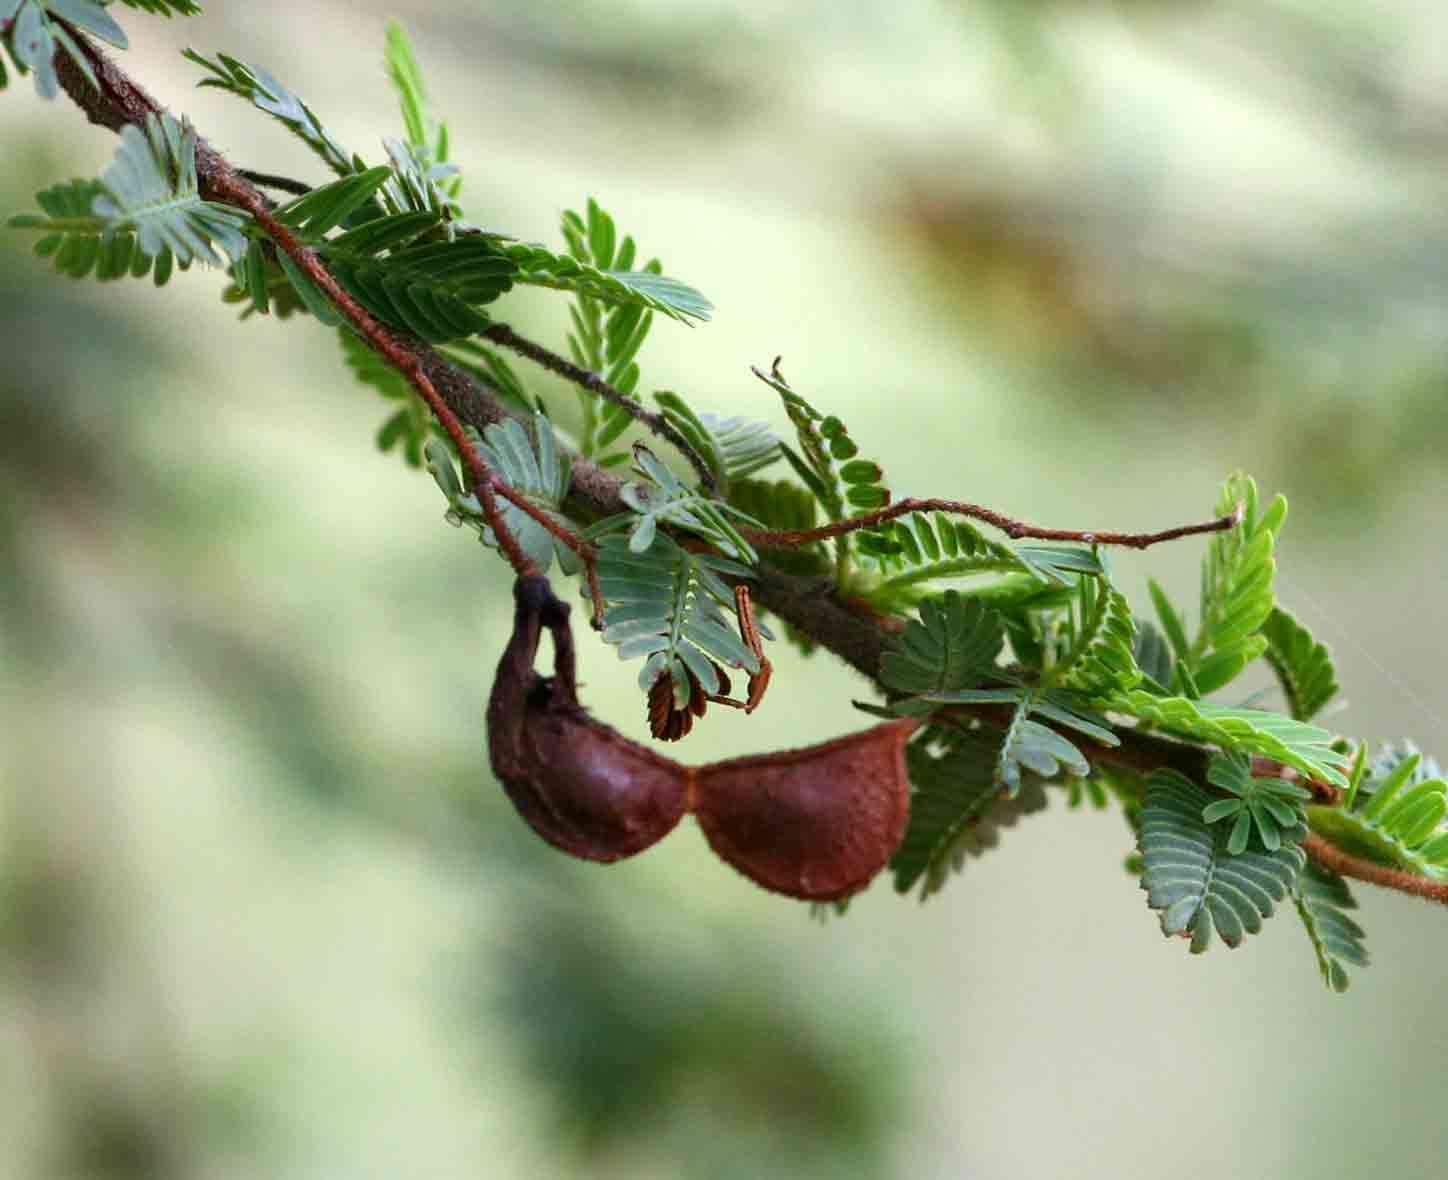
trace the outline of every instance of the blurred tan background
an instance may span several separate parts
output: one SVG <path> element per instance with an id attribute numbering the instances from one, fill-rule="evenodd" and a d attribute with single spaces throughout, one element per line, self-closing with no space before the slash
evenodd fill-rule
<path id="1" fill-rule="evenodd" d="M 1443 1174 L 1448 914 L 1359 890 L 1375 964 L 1332 998 L 1290 911 L 1241 949 L 1195 959 L 1165 940 L 1121 862 L 1130 840 L 1119 816 L 1054 809 L 1018 829 L 926 907 L 878 885 L 837 922 L 756 890 L 712 858 L 691 825 L 646 856 L 605 870 L 566 861 L 527 832 L 487 774 L 480 717 L 509 616 L 504 567 L 444 522 L 432 483 L 371 446 L 385 406 L 345 377 L 334 338 L 307 321 L 237 323 L 213 274 L 104 287 L 58 279 L 9 231 L 0 244 L 0 1177 L 1330 1177 Z M 782 354 L 795 387 L 846 420 L 901 494 L 962 495 L 1045 524 L 1149 529 L 1203 516 L 1233 466 L 1290 497 L 1281 598 L 1334 647 L 1349 703 L 1331 725 L 1448 754 L 1446 481 L 1448 468 L 1448 8 L 1431 0 L 889 3 L 714 0 L 284 4 L 261 0 L 170 23 L 117 7 L 135 45 L 124 64 L 239 164 L 321 179 L 305 152 L 257 111 L 194 83 L 183 45 L 263 64 L 306 99 L 344 143 L 375 161 L 400 124 L 380 66 L 384 17 L 406 20 L 462 163 L 471 220 L 553 242 L 559 212 L 591 195 L 719 308 L 707 327 L 658 326 L 642 357 L 646 387 L 683 389 L 697 405 L 784 421 L 746 366 Z M 754 718 L 711 715 L 685 752 L 694 761 L 805 741 L 859 726 L 860 681 L 823 656 L 807 663 L 777 644 L 775 689 Z M 0 99 L 0 210 L 29 209 L 35 188 L 104 168 L 115 140 L 18 81 Z M 584 636 L 586 699 L 606 720 L 642 736 L 634 672 Z M 1137 602 L 1148 571 L 1194 602 L 1197 544 L 1117 562 Z M 514 323 L 561 345 L 565 301 L 526 294 L 505 305 Z M 567 418 L 573 395 L 526 372 Z"/>

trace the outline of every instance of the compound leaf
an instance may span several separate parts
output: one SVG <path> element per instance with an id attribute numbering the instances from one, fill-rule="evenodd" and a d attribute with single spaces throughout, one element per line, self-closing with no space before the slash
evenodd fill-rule
<path id="1" fill-rule="evenodd" d="M 919 884 L 922 901 L 940 890 L 952 871 L 960 871 L 968 857 L 979 855 L 998 844 L 1000 832 L 1023 816 L 1045 809 L 1047 799 L 1039 782 L 1031 778 L 1014 798 L 1004 798 L 994 777 L 996 749 L 976 735 L 964 735 L 941 755 L 933 755 L 921 741 L 907 747 L 907 763 L 913 790 L 909 827 L 891 862 L 896 891 L 906 893 Z"/>
<path id="2" fill-rule="evenodd" d="M 999 615 L 979 602 L 950 589 L 938 598 L 928 599 L 920 604 L 918 620 L 911 620 L 882 657 L 881 680 L 893 690 L 918 695 L 970 688 L 992 672 L 1003 645 L 1003 636 Z"/>
<path id="3" fill-rule="evenodd" d="M 1350 981 L 1345 965 L 1365 967 L 1369 962 L 1362 928 L 1344 911 L 1356 908 L 1357 904 L 1343 878 L 1312 861 L 1302 868 L 1292 892 L 1293 899 L 1316 955 L 1324 983 L 1332 991 L 1342 993 L 1348 989 Z"/>
<path id="4" fill-rule="evenodd" d="M 1236 947 L 1247 934 L 1256 933 L 1295 882 L 1307 858 L 1295 841 L 1285 841 L 1273 852 L 1251 848 L 1236 856 L 1227 852 L 1227 831 L 1207 823 L 1201 815 L 1214 798 L 1204 789 L 1172 770 L 1156 770 L 1148 780 L 1137 845 L 1144 865 L 1141 882 L 1148 895 L 1148 905 L 1159 912 L 1162 931 L 1167 936 L 1190 937 L 1192 954 L 1208 950 L 1214 932 L 1228 947 Z"/>
<path id="5" fill-rule="evenodd" d="M 1268 644 L 1265 656 L 1277 676 L 1287 700 L 1291 715 L 1301 720 L 1309 720 L 1331 700 L 1339 688 L 1330 654 L 1325 645 L 1314 640 L 1310 632 L 1292 615 L 1279 607 L 1275 607 L 1260 632 Z"/>

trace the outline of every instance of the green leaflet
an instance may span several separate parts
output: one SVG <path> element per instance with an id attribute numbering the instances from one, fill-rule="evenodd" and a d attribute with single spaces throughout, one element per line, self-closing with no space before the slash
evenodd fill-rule
<path id="1" fill-rule="evenodd" d="M 1203 562 L 1201 578 L 1201 622 L 1194 640 L 1188 641 L 1184 619 L 1155 580 L 1149 583 L 1151 596 L 1175 661 L 1170 679 L 1152 678 L 1163 687 L 1193 699 L 1216 692 L 1234 680 L 1253 661 L 1269 651 L 1269 637 L 1263 633 L 1274 610 L 1275 541 L 1287 513 L 1287 501 L 1279 495 L 1264 509 L 1260 508 L 1256 483 L 1238 472 L 1224 483 L 1215 509 L 1220 516 L 1241 509 L 1241 523 L 1231 530 L 1213 533 Z"/>
<path id="2" fill-rule="evenodd" d="M 1379 761 L 1355 800 L 1356 807 L 1310 806 L 1307 820 L 1314 831 L 1354 855 L 1436 880 L 1448 880 L 1448 831 L 1442 824 L 1448 813 L 1448 782 L 1438 776 L 1436 764 L 1425 769 L 1422 755 L 1412 751 L 1404 756 Z"/>
<path id="3" fill-rule="evenodd" d="M 1410 784 L 1415 785 L 1431 779 L 1441 779 L 1448 777 L 1436 759 L 1423 753 L 1412 741 L 1404 739 L 1398 742 L 1383 744 L 1370 761 L 1366 760 L 1366 746 L 1361 747 L 1364 760 L 1361 794 L 1366 798 L 1384 789 L 1396 773 L 1408 773 Z"/>
<path id="4" fill-rule="evenodd" d="M 800 453 L 784 445 L 781 452 L 807 488 L 815 495 L 831 521 L 839 521 L 887 506 L 891 500 L 890 490 L 882 484 L 883 471 L 876 462 L 859 458 L 859 449 L 839 418 L 822 414 L 788 385 L 776 361 L 769 375 L 754 367 L 753 373 L 779 395 L 799 441 Z M 842 580 L 849 566 L 850 536 L 835 537 L 836 563 Z M 883 553 L 890 548 L 875 528 L 857 533 L 862 553 L 868 553 L 870 544 L 884 545 Z"/>
<path id="5" fill-rule="evenodd" d="M 448 140 L 446 125 L 435 119 L 430 110 L 424 79 L 406 31 L 398 21 L 388 21 L 385 32 L 386 40 L 384 57 L 388 75 L 398 93 L 400 107 L 409 145 L 426 153 L 429 164 L 445 164 L 447 160 Z M 455 198 L 459 184 L 449 185 L 448 196 Z"/>
<path id="6" fill-rule="evenodd" d="M 1071 776 L 1089 775 L 1090 764 L 1074 744 L 1038 720 L 1038 716 L 1073 729 L 1109 746 L 1120 743 L 1102 718 L 1086 712 L 1073 694 L 1047 686 L 1030 687 L 995 667 L 1004 641 L 1000 615 L 977 600 L 953 590 L 921 604 L 918 620 L 912 620 L 881 657 L 881 681 L 890 688 L 909 695 L 892 706 L 901 715 L 922 715 L 948 704 L 986 704 L 1010 706 L 1013 711 L 996 751 L 993 774 L 996 785 L 1013 796 L 1020 790 L 1026 771 L 1049 780 L 1064 768 Z M 992 679 L 1004 687 L 974 687 Z"/>
<path id="7" fill-rule="evenodd" d="M 698 292 L 662 275 L 662 263 L 655 257 L 636 270 L 637 246 L 631 235 L 620 238 L 613 218 L 591 197 L 583 214 L 568 209 L 562 216 L 561 231 L 568 248 L 567 256 L 552 256 L 538 246 L 515 247 L 512 252 L 522 271 L 519 281 L 574 291 L 568 346 L 575 364 L 596 374 L 627 397 L 636 398 L 641 372 L 636 358 L 651 328 L 655 309 L 685 322 L 690 318 L 707 319 L 713 308 Z M 577 390 L 583 417 L 580 442 L 585 457 L 602 456 L 603 465 L 624 461 L 625 455 L 604 455 L 633 421 L 626 408 L 601 400 L 588 389 Z M 659 394 L 665 414 L 701 454 L 716 461 L 716 476 L 726 485 L 725 458 L 708 445 L 708 428 L 677 394 Z"/>
<path id="8" fill-rule="evenodd" d="M 216 249 L 234 261 L 240 258 L 247 245 L 241 227 L 249 222 L 249 216 L 237 209 L 203 200 L 199 193 L 195 164 L 195 132 L 167 116 L 147 115 L 144 130 L 131 124 L 121 129 L 119 146 L 112 163 L 100 177 L 101 191 L 93 203 L 93 213 L 104 220 L 109 230 L 133 229 L 141 250 L 154 257 L 166 249 L 180 262 L 220 262 Z"/>
<path id="9" fill-rule="evenodd" d="M 979 602 L 950 589 L 937 599 L 928 599 L 920 604 L 918 619 L 910 621 L 903 632 L 893 640 L 882 658 L 880 676 L 886 685 L 901 692 L 916 695 L 953 691 L 973 687 L 991 674 L 1002 649 L 1003 637 L 999 616 Z"/>
<path id="10" fill-rule="evenodd" d="M 459 169 L 455 165 L 433 162 L 433 149 L 384 136 L 382 143 L 389 159 L 392 174 L 380 195 L 386 213 L 426 212 L 435 214 L 444 221 L 446 239 L 452 240 L 463 226 L 455 223 L 461 215 L 461 207 L 450 194 L 460 187 Z"/>
<path id="11" fill-rule="evenodd" d="M 817 526 L 817 501 L 804 487 L 790 480 L 771 481 L 741 478 L 730 483 L 727 492 L 729 503 L 771 531 L 807 531 Z M 771 566 L 790 574 L 801 576 L 822 576 L 830 573 L 830 561 L 822 543 L 814 542 L 807 545 L 764 549 L 764 555 Z"/>
<path id="12" fill-rule="evenodd" d="M 1214 755 L 1210 760 L 1207 773 L 1208 781 L 1229 794 L 1229 798 L 1214 800 L 1203 809 L 1202 817 L 1209 825 L 1232 819 L 1226 847 L 1228 853 L 1235 856 L 1245 851 L 1255 827 L 1260 845 L 1270 852 L 1275 852 L 1288 834 L 1304 828 L 1306 821 L 1303 802 L 1313 797 L 1310 790 L 1277 777 L 1255 777 L 1251 774 L 1250 760 L 1241 754 Z"/>
<path id="13" fill-rule="evenodd" d="M 474 234 L 446 238 L 440 214 L 430 211 L 377 215 L 333 237 L 323 236 L 369 206 L 376 194 L 394 179 L 394 173 L 384 166 L 341 178 L 281 207 L 277 216 L 320 252 L 337 281 L 368 311 L 390 325 L 411 331 L 432 343 L 451 343 L 487 329 L 492 320 L 478 308 L 493 302 L 513 286 L 514 265 L 499 253 L 496 235 Z M 316 314 L 313 286 L 292 282 L 298 296 Z M 265 263 L 261 286 L 270 292 L 274 267 Z M 285 256 L 276 259 L 289 279 L 297 272 Z"/>
<path id="14" fill-rule="evenodd" d="M 624 523 L 629 527 L 628 548 L 637 553 L 645 552 L 653 543 L 660 525 L 671 525 L 704 538 L 728 555 L 751 565 L 757 563 L 758 555 L 730 518 L 734 518 L 751 527 L 758 527 L 759 523 L 728 503 L 705 496 L 685 484 L 642 444 L 634 444 L 635 472 L 641 479 L 623 486 L 619 495 L 634 513 L 631 517 L 610 519 L 602 524 Z"/>
<path id="15" fill-rule="evenodd" d="M 128 6 L 168 18 L 174 15 L 188 16 L 200 14 L 204 9 L 192 0 L 120 0 Z"/>
<path id="16" fill-rule="evenodd" d="M 1077 692 L 1086 697 L 1101 697 L 1135 688 L 1143 674 L 1134 657 L 1136 626 L 1126 600 L 1106 578 L 1080 577 L 1075 604 L 1064 614 L 1065 634 L 1065 651 L 1047 671 L 1042 682 Z"/>
<path id="17" fill-rule="evenodd" d="M 276 209 L 276 219 L 296 230 L 303 239 L 313 243 L 319 242 L 326 233 L 340 225 L 354 212 L 369 202 L 391 176 L 388 167 L 378 167 L 346 175 L 328 184 L 317 187 Z M 395 245 L 395 235 L 375 245 L 372 238 L 365 239 L 375 250 Z M 409 236 L 426 227 L 408 224 Z"/>
<path id="18" fill-rule="evenodd" d="M 714 306 L 695 289 L 678 280 L 648 271 L 605 269 L 581 262 L 569 255 L 558 255 L 537 244 L 518 243 L 505 247 L 504 252 L 518 267 L 517 281 L 525 284 L 581 293 L 609 304 L 634 305 L 660 312 L 682 323 L 709 320 Z"/>
<path id="19" fill-rule="evenodd" d="M 165 247 L 153 257 L 140 249 L 134 230 L 105 231 L 102 220 L 91 213 L 93 203 L 102 190 L 98 180 L 73 180 L 35 194 L 45 216 L 17 215 L 8 221 L 11 227 L 38 230 L 45 234 L 34 244 L 37 256 L 49 258 L 57 271 L 74 278 L 93 276 L 100 281 L 151 276 L 157 287 L 166 283 L 177 266 L 174 255 Z M 178 267 L 186 271 L 190 266 L 189 260 Z"/>
<path id="20" fill-rule="evenodd" d="M 1070 776 L 1083 777 L 1090 773 L 1090 764 L 1075 745 L 1048 727 L 1030 718 L 1037 704 L 1033 691 L 1025 690 L 1019 699 L 997 754 L 993 779 L 1012 799 L 1020 793 L 1027 771 L 1043 779 L 1053 779 L 1064 767 Z"/>
<path id="21" fill-rule="evenodd" d="M 54 67 L 56 49 L 63 50 L 83 76 L 95 87 L 96 81 L 88 60 L 60 21 L 64 21 L 119 48 L 128 48 L 126 34 L 97 0 L 5 0 L 0 6 L 0 26 L 6 29 L 2 42 L 20 74 L 33 73 L 37 95 L 44 99 L 54 98 L 59 92 L 59 80 Z M 9 82 L 0 55 L 0 90 Z"/>
<path id="22" fill-rule="evenodd" d="M 364 168 L 360 160 L 336 141 L 306 103 L 260 66 L 250 65 L 224 53 L 218 53 L 214 62 L 192 49 L 182 51 L 185 58 L 200 66 L 211 75 L 198 83 L 199 87 L 214 87 L 240 97 L 279 121 L 322 159 L 326 166 L 339 176 L 346 176 Z"/>
<path id="23" fill-rule="evenodd" d="M 1138 633 L 1133 645 L 1133 658 L 1145 677 L 1149 679 L 1149 687 L 1164 694 L 1169 691 L 1166 686 L 1171 683 L 1173 667 L 1173 655 L 1167 639 L 1159 628 L 1150 621 L 1138 621 Z"/>
<path id="24" fill-rule="evenodd" d="M 979 855 L 998 844 L 1000 831 L 1024 816 L 1044 809 L 1047 801 L 1041 783 L 1031 778 L 1014 799 L 1004 799 L 994 778 L 995 748 L 976 735 L 963 735 L 940 756 L 932 755 L 923 742 L 913 742 L 906 750 L 912 788 L 910 825 L 890 864 L 897 892 L 907 893 L 919 883 L 921 901 L 940 890 L 952 871 L 960 871 L 968 857 Z"/>
<path id="25" fill-rule="evenodd" d="M 1259 516 L 1256 484 L 1251 478 L 1237 473 L 1225 482 L 1216 508 L 1222 516 L 1241 506 L 1243 521 L 1236 529 L 1212 534 L 1202 568 L 1201 626 L 1191 650 L 1191 671 L 1198 689 L 1204 696 L 1226 685 L 1266 650 L 1267 641 L 1258 634 L 1274 607 L 1275 538 L 1287 513 L 1287 501 L 1279 494 Z"/>
<path id="26" fill-rule="evenodd" d="M 1310 632 L 1288 612 L 1278 607 L 1273 609 L 1261 632 L 1268 644 L 1265 656 L 1277 676 L 1287 700 L 1291 715 L 1301 720 L 1309 720 L 1335 696 L 1339 688 L 1328 648 L 1314 640 Z"/>
<path id="27" fill-rule="evenodd" d="M 741 417 L 723 417 L 710 413 L 697 413 L 680 394 L 660 390 L 653 395 L 665 417 L 704 459 L 713 473 L 721 491 L 726 497 L 733 482 L 747 477 L 771 465 L 780 455 L 780 442 L 766 423 Z"/>
<path id="28" fill-rule="evenodd" d="M 407 133 L 407 155 L 416 167 L 420 184 L 417 189 L 426 193 L 426 203 L 419 201 L 410 207 L 460 211 L 455 202 L 463 183 L 456 166 L 446 161 L 449 142 L 446 123 L 434 116 L 427 97 L 427 87 L 410 38 L 401 24 L 391 19 L 387 24 L 387 46 L 384 53 L 387 71 L 403 114 L 403 125 Z"/>
<path id="29" fill-rule="evenodd" d="M 353 238 L 377 223 L 371 222 L 329 241 L 320 249 L 334 275 L 370 312 L 392 325 L 410 330 L 431 343 L 443 343 L 485 331 L 492 320 L 477 308 L 492 302 L 511 288 L 516 274 L 491 241 L 475 237 L 462 237 L 447 241 L 424 241 L 390 249 L 383 259 Z"/>
<path id="30" fill-rule="evenodd" d="M 1184 662 L 1190 659 L 1190 645 L 1186 635 L 1185 624 L 1163 589 L 1153 578 L 1148 583 L 1149 593 L 1161 624 L 1163 635 L 1168 642 L 1175 658 Z M 1163 679 L 1162 684 L 1169 683 Z"/>
<path id="31" fill-rule="evenodd" d="M 761 665 L 732 626 L 733 595 L 722 576 L 748 577 L 748 569 L 732 561 L 683 549 L 662 533 L 657 533 L 648 548 L 638 552 L 621 536 L 606 537 L 599 544 L 598 572 L 607 606 L 604 616 L 603 640 L 618 647 L 621 660 L 647 657 L 638 682 L 645 692 L 666 672 L 671 674 L 678 708 L 687 705 L 691 675 L 709 694 L 721 691 L 717 670 L 710 661 L 756 673 Z"/>
<path id="32" fill-rule="evenodd" d="M 1192 954 L 1208 950 L 1214 932 L 1228 947 L 1236 947 L 1248 933 L 1257 933 L 1296 880 L 1307 858 L 1294 840 L 1284 841 L 1276 851 L 1249 849 L 1235 856 L 1226 851 L 1227 832 L 1204 821 L 1201 813 L 1214 799 L 1208 792 L 1172 770 L 1158 770 L 1148 779 L 1138 844 L 1144 867 L 1140 883 L 1147 892 L 1149 907 L 1159 912 L 1164 935 L 1190 937 Z M 1300 840 L 1304 828 L 1293 834 Z"/>
<path id="33" fill-rule="evenodd" d="M 641 372 L 636 359 L 652 326 L 653 312 L 638 304 L 609 305 L 585 291 L 576 291 L 569 312 L 573 328 L 567 339 L 574 363 L 600 376 L 625 396 L 636 399 Z M 571 256 L 582 265 L 610 266 L 617 262 L 625 269 L 632 267 L 638 250 L 633 238 L 626 236 L 620 244 L 613 218 L 592 198 L 588 199 L 585 216 L 568 209 L 562 216 L 561 231 Z M 591 391 L 579 387 L 576 392 L 582 412 L 581 447 L 586 458 L 604 454 L 627 429 L 633 420 L 624 407 L 602 401 Z M 652 258 L 643 269 L 661 274 L 663 264 Z M 603 461 L 625 462 L 626 456 L 610 456 Z"/>
<path id="34" fill-rule="evenodd" d="M 1008 544 L 990 539 L 968 521 L 940 512 L 918 512 L 887 522 L 859 536 L 860 549 L 878 562 L 885 577 L 861 588 L 875 607 L 892 612 L 912 607 L 933 590 L 929 583 L 989 574 L 1006 575 L 1001 580 L 970 588 L 970 594 L 992 598 L 1032 598 L 1044 606 L 1042 589 L 1074 589 L 1077 574 L 1101 575 L 1105 571 L 1092 551 L 1074 547 Z M 1028 575 L 1029 584 L 1020 583 L 1018 574 Z"/>
<path id="35" fill-rule="evenodd" d="M 824 416 L 793 390 L 784 379 L 777 362 L 768 376 L 756 368 L 753 373 L 780 395 L 787 415 L 795 428 L 800 447 L 798 454 L 786 445 L 783 454 L 804 484 L 816 498 L 831 521 L 844 520 L 846 509 L 834 456 L 819 426 Z M 854 458 L 858 450 L 847 436 L 838 436 L 834 448 L 842 459 Z M 848 537 L 835 538 L 837 551 L 842 555 L 848 551 Z"/>
<path id="36" fill-rule="evenodd" d="M 1250 708 L 1234 708 L 1181 697 L 1159 697 L 1140 689 L 1093 700 L 1092 704 L 1103 711 L 1125 713 L 1150 722 L 1183 737 L 1246 754 L 1260 754 L 1291 766 L 1309 776 L 1337 786 L 1346 786 L 1346 756 L 1332 747 L 1333 735 L 1322 729 L 1278 714 Z"/>
<path id="37" fill-rule="evenodd" d="M 1343 911 L 1357 908 L 1357 904 L 1344 879 L 1313 862 L 1308 862 L 1301 871 L 1292 891 L 1293 900 L 1316 955 L 1324 984 L 1335 993 L 1346 992 L 1350 982 L 1345 964 L 1363 967 L 1368 965 L 1369 959 L 1364 943 L 1364 930 Z"/>
<path id="38" fill-rule="evenodd" d="M 233 260 L 240 259 L 248 246 L 242 228 L 251 219 L 239 210 L 202 200 L 196 183 L 194 132 L 167 116 L 150 115 L 143 129 L 129 124 L 122 129 L 115 157 L 98 182 L 80 181 L 54 187 L 36 196 L 49 217 L 24 215 L 10 219 L 12 227 L 49 231 L 38 248 L 42 254 L 54 254 L 56 268 L 77 278 L 92 273 L 101 278 L 146 274 L 147 266 L 138 262 L 136 252 L 155 260 L 154 278 L 158 286 L 166 281 L 174 264 L 186 268 L 194 261 L 220 263 L 220 253 Z"/>
<path id="39" fill-rule="evenodd" d="M 511 418 L 489 427 L 481 439 L 468 428 L 491 470 L 546 514 L 567 526 L 567 522 L 559 509 L 568 489 L 571 461 L 557 451 L 550 421 L 540 413 L 533 418 L 533 439 L 521 423 Z M 496 548 L 496 541 L 475 494 L 465 492 L 457 474 L 451 449 L 441 439 L 429 439 L 425 448 L 427 466 L 449 503 L 448 521 L 456 525 L 467 524 L 475 529 L 484 545 Z M 577 555 L 530 515 L 500 496 L 498 503 L 504 521 L 524 551 L 546 574 L 555 555 L 564 574 L 576 573 L 581 567 Z"/>

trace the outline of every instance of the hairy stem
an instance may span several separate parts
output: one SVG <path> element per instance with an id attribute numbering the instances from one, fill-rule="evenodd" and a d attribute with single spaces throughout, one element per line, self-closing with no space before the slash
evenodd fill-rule
<path id="1" fill-rule="evenodd" d="M 1316 833 L 1308 833 L 1301 846 L 1312 859 L 1325 868 L 1342 876 L 1391 889 L 1448 906 L 1448 882 L 1436 881 L 1410 872 L 1381 865 L 1349 854 Z"/>
<path id="2" fill-rule="evenodd" d="M 270 204 L 207 143 L 197 137 L 197 175 L 204 196 L 238 205 L 251 213 L 321 289 L 327 292 L 374 348 L 404 374 L 426 400 L 467 461 L 484 504 L 494 489 L 533 515 L 533 506 L 504 483 L 494 481 L 464 433 L 460 443 L 449 422 L 461 432 L 463 422 L 480 430 L 509 416 L 491 386 L 448 364 L 435 350 L 405 332 L 384 328 L 346 295 L 310 252 L 270 215 Z M 878 681 L 881 658 L 898 624 L 837 596 L 832 579 L 796 577 L 763 564 L 755 571 L 755 600 L 872 681 Z M 918 510 L 953 511 L 985 521 L 1013 536 L 1144 548 L 1180 537 L 1229 529 L 1239 522 L 1240 514 L 1151 534 L 1135 534 L 1039 529 L 978 506 L 943 500 L 906 500 L 878 513 L 814 531 L 745 534 L 758 545 L 790 545 L 841 534 Z M 62 86 L 92 122 L 117 131 L 163 109 L 73 26 L 66 25 L 100 84 L 94 87 L 66 53 L 58 52 L 54 63 Z M 1212 750 L 1124 729 L 1120 748 L 1091 747 L 1091 758 L 1146 772 L 1171 765 L 1201 782 Z M 1302 846 L 1316 862 L 1344 876 L 1448 904 L 1448 884 L 1360 860 L 1311 833 Z M 589 461 L 574 458 L 568 505 L 578 516 L 597 517 L 624 511 L 621 480 Z M 515 340 L 537 350 L 539 363 L 589 388 L 598 378 L 499 327 L 492 339 L 513 348 Z M 598 623 L 603 606 L 590 546 L 552 520 L 539 521 L 583 557 Z M 951 712 L 997 722 L 992 706 L 956 706 Z M 680 448 L 697 469 L 701 461 L 684 446 Z M 1262 759 L 1260 772 L 1269 774 L 1274 763 Z M 507 528 L 494 528 L 501 541 Z"/>
<path id="3" fill-rule="evenodd" d="M 261 188 L 270 188 L 296 196 L 304 196 L 312 191 L 312 187 L 303 182 L 284 176 L 245 169 L 238 169 L 240 175 L 254 185 Z"/>

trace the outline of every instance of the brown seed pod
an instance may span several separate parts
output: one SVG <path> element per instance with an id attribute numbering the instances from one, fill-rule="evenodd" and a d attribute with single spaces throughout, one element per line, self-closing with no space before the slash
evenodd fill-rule
<path id="1" fill-rule="evenodd" d="M 515 629 L 500 661 L 487 712 L 491 765 L 520 814 L 545 841 L 577 857 L 606 862 L 628 857 L 655 843 L 675 827 L 689 805 L 690 770 L 631 741 L 591 717 L 577 702 L 575 664 L 567 606 L 556 598 L 544 577 L 524 577 L 515 582 Z M 549 629 L 554 645 L 555 675 L 545 680 L 533 668 L 543 625 Z"/>
<path id="2" fill-rule="evenodd" d="M 885 866 L 904 835 L 909 813 L 909 786 L 903 746 L 918 722 L 905 718 L 808 748 L 730 760 L 701 767 L 696 772 L 694 811 L 711 847 L 721 858 L 762 887 L 800 899 L 822 901 L 841 899 L 861 889 Z"/>

